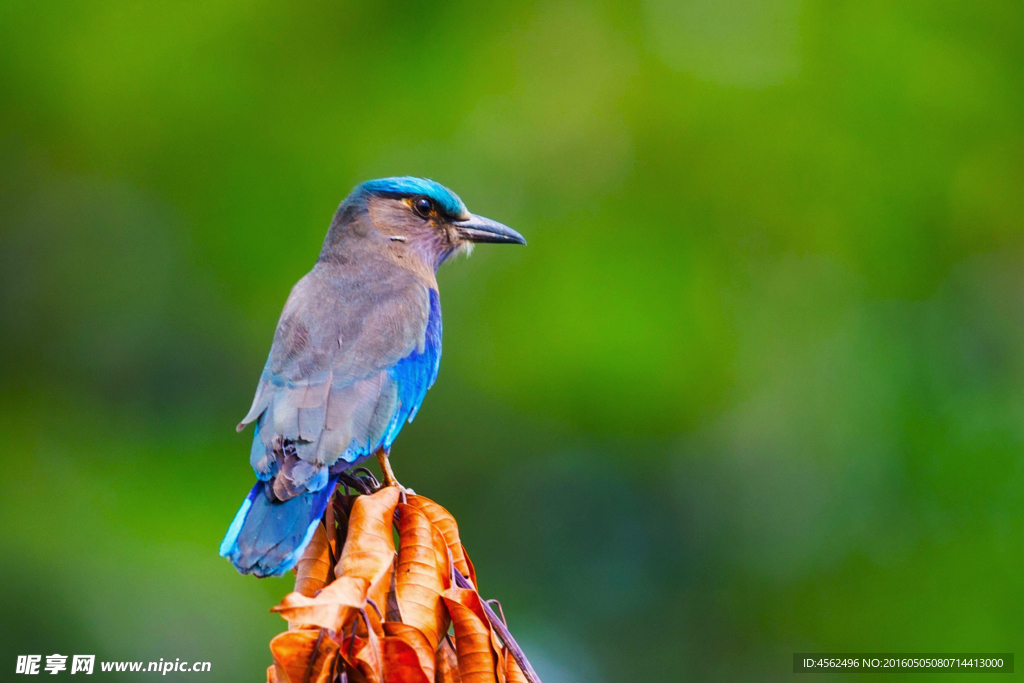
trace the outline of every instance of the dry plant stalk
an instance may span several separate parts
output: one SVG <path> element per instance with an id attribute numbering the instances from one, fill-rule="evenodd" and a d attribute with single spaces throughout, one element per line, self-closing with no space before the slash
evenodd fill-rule
<path id="1" fill-rule="evenodd" d="M 276 636 L 270 644 L 275 663 L 267 669 L 268 683 L 516 683 L 541 683 L 507 628 L 477 592 L 475 571 L 459 538 L 458 526 L 449 511 L 423 496 L 411 495 L 404 500 L 396 487 L 385 487 L 374 493 L 356 496 L 336 496 L 325 518 L 296 567 L 295 590 L 272 609 L 288 621 L 289 630 Z M 395 547 L 393 530 L 397 530 L 399 545 Z"/>

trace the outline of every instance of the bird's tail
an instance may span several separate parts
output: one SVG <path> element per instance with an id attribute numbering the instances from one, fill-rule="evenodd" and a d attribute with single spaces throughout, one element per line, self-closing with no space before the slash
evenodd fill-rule
<path id="1" fill-rule="evenodd" d="M 240 507 L 220 547 L 220 555 L 230 560 L 241 573 L 254 575 L 258 577 L 279 576 L 294 567 L 313 535 L 337 484 L 337 477 L 331 477 L 325 487 L 315 492 L 306 491 L 286 501 L 272 500 L 265 494 L 264 487 L 271 486 L 273 482 L 258 481 Z"/>

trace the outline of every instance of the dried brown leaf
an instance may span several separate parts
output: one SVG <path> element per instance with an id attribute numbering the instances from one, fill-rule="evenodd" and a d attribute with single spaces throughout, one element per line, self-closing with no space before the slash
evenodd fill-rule
<path id="1" fill-rule="evenodd" d="M 414 495 L 408 497 L 408 504 L 420 510 L 442 534 L 450 551 L 456 569 L 469 579 L 472 572 L 459 537 L 458 526 L 454 518 L 445 508 L 433 501 L 422 496 Z M 472 584 L 476 585 L 475 578 L 471 578 Z"/>
<path id="2" fill-rule="evenodd" d="M 382 683 L 383 667 L 383 658 L 380 640 L 374 630 L 370 628 L 365 637 L 353 634 L 344 639 L 338 649 L 339 653 L 346 664 L 357 672 L 367 683 Z"/>
<path id="3" fill-rule="evenodd" d="M 506 663 L 506 683 L 528 683 L 528 680 L 520 667 L 511 652 L 506 649 L 505 657 Z"/>
<path id="4" fill-rule="evenodd" d="M 268 680 L 284 683 L 304 683 L 307 679 L 311 683 L 328 683 L 334 661 L 338 654 L 338 645 L 329 637 L 321 637 L 320 629 L 304 629 L 281 633 L 271 641 L 270 646 L 276 665 L 270 668 L 274 673 L 274 679 L 268 669 Z M 319 648 L 313 652 L 319 639 Z M 314 661 L 310 667 L 311 657 Z"/>
<path id="5" fill-rule="evenodd" d="M 444 555 L 444 565 L 438 565 L 439 553 L 446 548 L 443 537 L 425 515 L 416 508 L 406 504 L 398 504 L 398 528 L 400 544 L 396 577 L 396 589 L 402 621 L 422 631 L 430 643 L 430 653 L 434 650 L 448 628 L 448 616 L 440 595 L 445 589 L 444 580 L 447 573 L 447 551 Z"/>
<path id="6" fill-rule="evenodd" d="M 325 628 L 335 633 L 339 633 L 358 611 L 364 608 L 369 584 L 367 580 L 362 578 L 345 576 L 335 581 L 323 589 L 314 597 L 308 597 L 298 592 L 287 594 L 280 604 L 270 610 L 279 613 L 294 626 L 315 626 Z"/>
<path id="7" fill-rule="evenodd" d="M 386 635 L 383 641 L 384 669 L 384 683 L 431 683 L 434 679 L 434 651 L 425 634 L 420 630 L 410 625 L 396 622 L 385 622 L 384 627 Z"/>
<path id="8" fill-rule="evenodd" d="M 459 670 L 463 683 L 497 683 L 496 671 L 497 667 L 496 654 L 493 649 L 491 639 L 491 629 L 478 594 L 473 590 L 457 588 L 451 588 L 442 595 L 451 616 L 455 631 Z"/>
<path id="9" fill-rule="evenodd" d="M 498 683 L 506 683 L 506 652 L 502 643 L 492 627 L 490 630 L 490 636 L 492 648 L 496 655 L 495 660 L 495 673 Z"/>
<path id="10" fill-rule="evenodd" d="M 392 571 L 390 584 L 386 600 L 385 621 L 399 622 L 403 621 L 402 616 L 397 597 L 396 580 L 396 573 Z"/>
<path id="11" fill-rule="evenodd" d="M 471 560 L 465 547 L 460 544 L 460 549 L 469 573 L 463 574 L 476 589 L 479 590 L 475 569 L 475 568 Z"/>
<path id="12" fill-rule="evenodd" d="M 506 671 L 507 667 L 506 660 L 506 647 L 491 623 L 490 628 L 490 639 L 493 650 L 496 654 L 496 676 L 499 683 L 506 683 Z"/>
<path id="13" fill-rule="evenodd" d="M 435 683 L 461 683 L 457 654 L 449 643 L 448 639 L 441 640 L 441 642 L 435 654 Z"/>
<path id="14" fill-rule="evenodd" d="M 313 596 L 333 578 L 331 558 L 331 547 L 325 527 L 321 522 L 316 529 L 310 542 L 306 547 L 301 558 L 296 565 L 295 591 L 309 597 Z"/>
<path id="15" fill-rule="evenodd" d="M 361 577 L 369 582 L 368 596 L 381 610 L 385 608 L 392 570 L 396 556 L 392 531 L 394 510 L 398 502 L 400 493 L 397 487 L 386 487 L 373 494 L 358 496 L 352 504 L 345 544 L 335 572 L 338 577 Z M 376 611 L 371 608 L 368 613 L 374 629 L 379 635 L 383 634 Z"/>

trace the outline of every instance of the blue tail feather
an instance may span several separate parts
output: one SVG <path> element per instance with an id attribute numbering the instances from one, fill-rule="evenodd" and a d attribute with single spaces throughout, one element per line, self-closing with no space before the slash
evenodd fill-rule
<path id="1" fill-rule="evenodd" d="M 240 572 L 260 577 L 279 576 L 294 567 L 313 535 L 337 484 L 337 477 L 331 477 L 326 486 L 315 493 L 307 491 L 287 501 L 269 500 L 263 489 L 273 483 L 258 481 L 248 495 L 234 518 L 220 547 L 220 555 L 230 560 Z"/>

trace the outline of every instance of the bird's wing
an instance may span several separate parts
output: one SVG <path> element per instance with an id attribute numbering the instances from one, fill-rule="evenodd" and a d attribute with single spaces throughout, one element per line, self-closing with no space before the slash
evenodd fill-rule
<path id="1" fill-rule="evenodd" d="M 251 463 L 261 479 L 276 478 L 274 489 L 283 498 L 307 488 L 315 491 L 327 477 L 327 469 L 340 457 L 353 464 L 381 446 L 388 447 L 406 420 L 411 419 L 436 375 L 440 352 L 440 313 L 436 292 L 417 280 L 393 277 L 370 285 L 315 269 L 295 286 L 286 304 L 251 408 L 239 427 L 256 420 Z"/>

